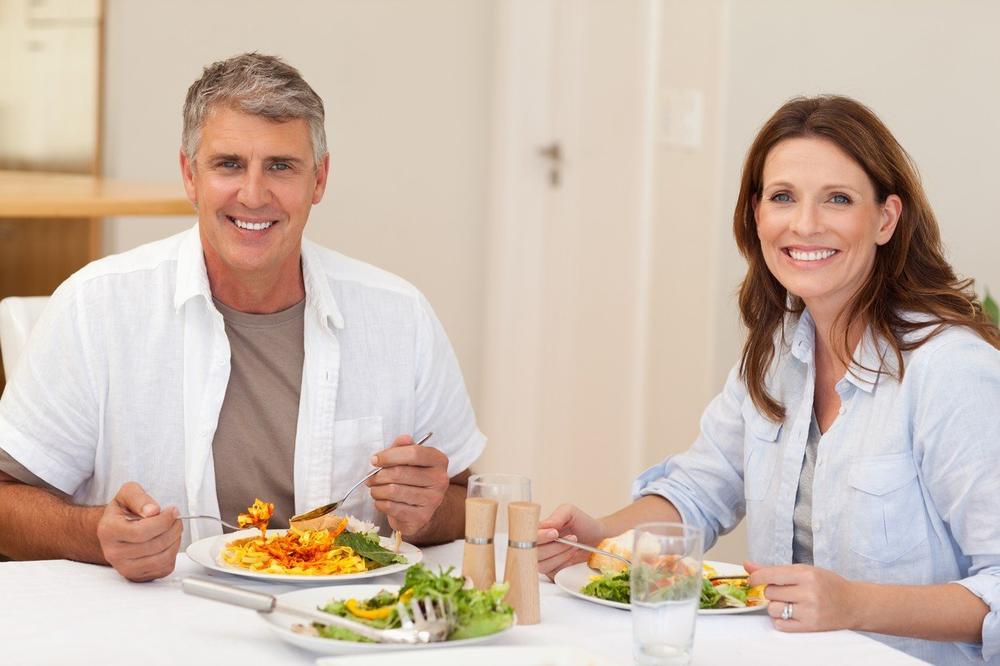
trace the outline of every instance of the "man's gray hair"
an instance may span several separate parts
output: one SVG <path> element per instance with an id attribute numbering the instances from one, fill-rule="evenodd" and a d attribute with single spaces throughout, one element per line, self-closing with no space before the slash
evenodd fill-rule
<path id="1" fill-rule="evenodd" d="M 245 53 L 212 64 L 204 69 L 202 76 L 188 90 L 183 110 L 184 122 L 182 137 L 182 150 L 193 162 L 201 141 L 201 131 L 208 116 L 216 107 L 223 106 L 277 121 L 284 121 L 301 118 L 308 122 L 311 137 L 315 163 L 318 166 L 327 152 L 323 101 L 302 77 L 299 71 L 277 57 L 255 53 Z"/>

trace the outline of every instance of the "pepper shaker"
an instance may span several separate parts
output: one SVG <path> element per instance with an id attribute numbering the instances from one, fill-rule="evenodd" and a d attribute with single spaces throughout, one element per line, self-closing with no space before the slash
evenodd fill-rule
<path id="1" fill-rule="evenodd" d="M 486 590 L 496 583 L 496 567 L 494 545 L 493 541 L 495 529 L 498 504 L 496 500 L 482 497 L 466 498 L 465 540 L 462 569 L 462 576 L 470 579 L 476 589 Z"/>
<path id="2" fill-rule="evenodd" d="M 509 538 L 505 570 L 505 581 L 510 585 L 504 601 L 515 609 L 518 625 L 537 624 L 540 620 L 538 561 L 536 543 L 540 509 L 540 504 L 529 502 L 512 502 L 508 505 L 509 527 Z"/>

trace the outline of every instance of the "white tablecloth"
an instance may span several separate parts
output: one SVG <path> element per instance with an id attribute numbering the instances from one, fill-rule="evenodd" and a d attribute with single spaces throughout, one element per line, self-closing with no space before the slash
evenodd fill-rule
<path id="1" fill-rule="evenodd" d="M 18 666 L 35 664 L 174 665 L 312 664 L 317 657 L 276 639 L 252 611 L 185 595 L 178 586 L 185 575 L 209 573 L 181 554 L 174 574 L 167 579 L 145 584 L 129 583 L 110 568 L 64 561 L 16 562 L 0 563 L 0 664 Z M 839 666 L 847 664 L 915 664 L 919 661 L 857 633 L 844 631 L 812 634 L 786 634 L 775 631 L 764 613 L 698 618 L 693 660 L 696 666 L 721 665 L 829 664 Z M 571 597 L 546 581 L 541 586 L 541 624 L 516 627 L 495 641 L 502 645 L 572 645 L 611 657 L 621 664 L 631 664 L 631 626 L 629 612 L 596 605 Z M 425 562 L 430 565 L 461 565 L 461 542 L 425 549 Z M 277 593 L 297 588 L 290 585 L 266 585 L 223 574 L 212 574 L 224 581 Z M 370 582 L 401 583 L 401 574 L 374 579 Z"/>

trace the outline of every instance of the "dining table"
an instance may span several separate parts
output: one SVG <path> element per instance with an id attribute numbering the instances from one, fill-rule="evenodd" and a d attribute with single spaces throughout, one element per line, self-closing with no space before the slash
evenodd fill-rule
<path id="1" fill-rule="evenodd" d="M 204 575 L 221 582 L 275 594 L 301 589 L 302 585 L 256 580 L 207 569 L 180 552 L 172 575 L 143 584 L 127 581 L 110 567 L 62 560 L 0 562 L 0 664 L 22 666 L 39 664 L 154 665 L 193 665 L 234 666 L 274 664 L 313 665 L 320 656 L 280 640 L 254 611 L 184 594 L 180 582 L 189 575 Z M 802 664 L 819 665 L 876 664 L 886 666 L 924 663 L 857 632 L 785 633 L 775 630 L 768 615 L 762 611 L 736 615 L 698 616 L 691 662 L 694 666 Z M 543 578 L 540 583 L 541 622 L 528 626 L 520 625 L 496 636 L 489 646 L 565 646 L 603 658 L 601 663 L 632 664 L 632 628 L 630 612 L 580 600 Z M 423 562 L 430 567 L 461 568 L 463 541 L 423 548 Z M 364 581 L 388 585 L 402 583 L 403 574 L 399 573 Z M 502 565 L 503 551 L 498 545 L 497 558 Z M 402 652 L 397 663 L 408 663 Z"/>

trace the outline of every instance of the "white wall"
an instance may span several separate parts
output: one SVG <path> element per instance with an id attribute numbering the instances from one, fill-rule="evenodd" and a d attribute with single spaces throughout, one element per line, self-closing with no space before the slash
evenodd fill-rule
<path id="1" fill-rule="evenodd" d="M 298 68 L 325 101 L 333 173 L 325 200 L 314 209 L 305 234 L 314 240 L 402 275 L 424 291 L 450 334 L 474 399 L 478 391 L 483 309 L 483 269 L 492 58 L 492 3 L 487 0 L 386 0 L 348 1 L 306 0 L 278 5 L 260 0 L 179 0 L 151 2 L 107 0 L 106 55 L 105 174 L 115 177 L 179 183 L 177 160 L 184 95 L 206 64 L 250 49 L 279 55 Z M 124 218 L 108 223 L 107 249 L 115 253 L 173 233 L 194 224 L 192 218 Z"/>

